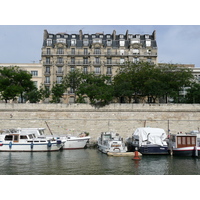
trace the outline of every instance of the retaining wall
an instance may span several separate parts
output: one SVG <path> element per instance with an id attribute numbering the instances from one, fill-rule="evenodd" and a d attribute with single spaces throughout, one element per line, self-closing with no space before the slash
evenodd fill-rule
<path id="1" fill-rule="evenodd" d="M 23 127 L 43 127 L 47 129 L 45 133 L 50 134 L 50 133 L 45 123 L 45 120 L 54 134 L 62 135 L 68 133 L 76 135 L 81 132 L 86 131 L 90 133 L 91 139 L 95 141 L 102 131 L 115 131 L 125 138 L 130 137 L 136 128 L 146 126 L 163 128 L 167 133 L 169 129 L 171 133 L 184 132 L 189 132 L 192 130 L 196 130 L 200 128 L 200 104 L 111 104 L 105 107 L 99 109 L 86 104 L 0 104 L 0 129 Z"/>

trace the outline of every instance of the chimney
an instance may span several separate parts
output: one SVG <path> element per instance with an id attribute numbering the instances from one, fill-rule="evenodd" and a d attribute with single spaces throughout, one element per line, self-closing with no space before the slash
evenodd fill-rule
<path id="1" fill-rule="evenodd" d="M 117 31 L 113 30 L 113 40 L 116 40 L 116 32 Z"/>
<path id="2" fill-rule="evenodd" d="M 47 30 L 46 29 L 44 31 L 43 38 L 45 41 L 48 37 L 48 35 L 49 35 Z"/>
<path id="3" fill-rule="evenodd" d="M 82 30 L 79 30 L 79 39 L 82 40 L 82 34 L 83 36 Z"/>

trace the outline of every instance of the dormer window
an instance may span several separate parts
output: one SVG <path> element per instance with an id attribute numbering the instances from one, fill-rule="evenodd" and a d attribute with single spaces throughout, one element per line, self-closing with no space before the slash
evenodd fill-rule
<path id="1" fill-rule="evenodd" d="M 149 47 L 151 46 L 151 40 L 146 40 L 146 46 Z"/>
<path id="2" fill-rule="evenodd" d="M 72 38 L 76 38 L 76 35 L 72 35 Z"/>
<path id="3" fill-rule="evenodd" d="M 125 36 L 121 34 L 120 37 L 120 39 L 123 39 L 124 37 Z"/>
<path id="4" fill-rule="evenodd" d="M 149 39 L 149 35 L 147 35 L 149 34 L 145 35 L 145 39 Z"/>
<path id="5" fill-rule="evenodd" d="M 119 43 L 120 46 L 125 46 L 125 41 L 124 40 L 120 40 Z"/>
<path id="6" fill-rule="evenodd" d="M 57 43 L 66 43 L 66 39 L 57 39 Z"/>
<path id="7" fill-rule="evenodd" d="M 51 46 L 52 44 L 52 39 L 47 39 L 47 46 Z"/>
<path id="8" fill-rule="evenodd" d="M 56 35 L 56 38 L 60 38 L 60 35 Z"/>
<path id="9" fill-rule="evenodd" d="M 84 38 L 88 38 L 88 35 L 84 35 Z"/>
<path id="10" fill-rule="evenodd" d="M 93 40 L 93 43 L 102 43 L 102 39 L 97 38 Z"/>
<path id="11" fill-rule="evenodd" d="M 68 38 L 68 35 L 66 34 L 65 33 L 64 38 Z"/>
<path id="12" fill-rule="evenodd" d="M 108 35 L 107 34 L 107 38 L 110 38 L 112 36 Z"/>
<path id="13" fill-rule="evenodd" d="M 83 41 L 83 45 L 86 46 L 90 45 L 89 44 L 89 40 L 85 39 Z"/>
<path id="14" fill-rule="evenodd" d="M 112 40 L 107 40 L 107 46 L 111 46 L 112 44 Z"/>
<path id="15" fill-rule="evenodd" d="M 71 41 L 71 45 L 74 46 L 76 45 L 76 39 L 72 39 Z"/>
<path id="16" fill-rule="evenodd" d="M 140 43 L 140 40 L 138 39 L 131 39 L 131 44 L 138 43 Z"/>
<path id="17" fill-rule="evenodd" d="M 139 39 L 140 37 L 140 35 L 138 34 L 136 34 L 136 38 Z"/>
<path id="18" fill-rule="evenodd" d="M 53 38 L 53 35 L 49 35 L 49 38 Z"/>
<path id="19" fill-rule="evenodd" d="M 103 35 L 100 35 L 99 38 L 103 38 Z"/>

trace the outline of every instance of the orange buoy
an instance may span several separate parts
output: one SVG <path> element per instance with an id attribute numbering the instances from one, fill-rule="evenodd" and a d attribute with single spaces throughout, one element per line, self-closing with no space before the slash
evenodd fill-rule
<path id="1" fill-rule="evenodd" d="M 133 158 L 133 160 L 141 160 L 141 158 L 139 156 L 137 148 L 135 150 L 135 154 Z"/>

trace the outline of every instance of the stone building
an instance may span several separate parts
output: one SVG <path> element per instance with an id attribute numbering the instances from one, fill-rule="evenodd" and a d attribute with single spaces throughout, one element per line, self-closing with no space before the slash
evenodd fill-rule
<path id="1" fill-rule="evenodd" d="M 43 67 L 43 82 L 45 86 L 51 88 L 54 83 L 60 83 L 65 75 L 70 71 L 72 71 L 76 69 L 80 69 L 83 73 L 93 72 L 96 74 L 105 74 L 111 76 L 115 75 L 117 68 L 126 61 L 133 62 L 141 61 L 150 62 L 157 64 L 157 54 L 156 31 L 153 31 L 152 35 L 146 34 L 142 35 L 138 34 L 129 33 L 128 29 L 125 34 L 117 34 L 115 30 L 109 34 L 100 33 L 88 34 L 84 34 L 81 29 L 78 34 L 57 33 L 57 34 L 48 33 L 48 31 L 44 30 L 42 53 L 41 60 Z M 70 87 L 68 93 L 70 95 Z"/>

